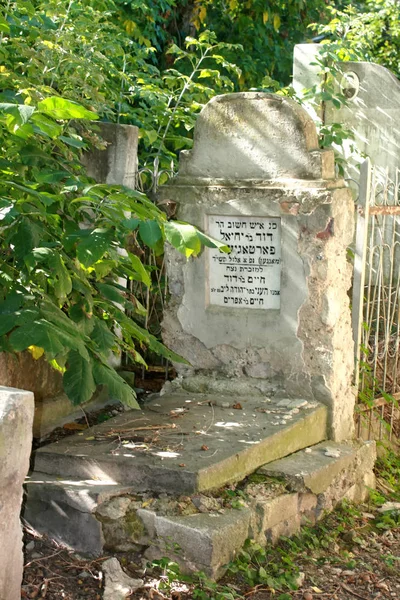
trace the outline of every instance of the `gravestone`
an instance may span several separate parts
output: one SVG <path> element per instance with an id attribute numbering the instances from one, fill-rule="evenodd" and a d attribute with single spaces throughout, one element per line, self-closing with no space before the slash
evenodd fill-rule
<path id="1" fill-rule="evenodd" d="M 335 83 L 337 93 L 346 97 L 346 103 L 336 106 L 331 102 L 324 102 L 324 106 L 315 104 L 308 98 L 304 98 L 303 105 L 310 115 L 318 118 L 327 126 L 337 123 L 341 124 L 347 130 L 351 131 L 353 135 L 344 141 L 337 149 L 344 161 L 346 177 L 359 181 L 359 165 L 365 160 L 365 156 L 369 157 L 380 173 L 383 181 L 388 174 L 391 180 L 395 181 L 399 164 L 400 132 L 397 125 L 400 117 L 400 83 L 398 78 L 388 69 L 381 65 L 369 62 L 344 61 L 336 65 L 341 72 Z M 318 63 L 319 54 L 322 48 L 320 44 L 297 44 L 294 49 L 293 76 L 293 86 L 299 98 L 304 97 L 305 91 L 315 86 L 320 86 L 324 76 Z"/>
<path id="2" fill-rule="evenodd" d="M 26 520 L 32 525 L 81 552 L 128 551 L 140 549 L 149 561 L 167 556 L 189 571 L 201 571 L 216 579 L 249 537 L 262 545 L 299 531 L 302 521 L 313 522 L 344 498 L 361 502 L 374 482 L 375 445 L 338 441 L 352 436 L 354 397 L 351 388 L 353 359 L 348 296 L 351 269 L 346 263 L 346 247 L 353 233 L 353 204 L 343 181 L 335 178 L 332 152 L 320 152 L 314 125 L 305 111 L 291 100 L 269 94 L 245 93 L 214 98 L 203 110 L 196 125 L 193 151 L 182 155 L 179 175 L 160 190 L 160 199 L 178 202 L 178 217 L 195 224 L 231 247 L 229 255 L 208 247 L 199 258 L 187 260 L 170 249 L 167 254 L 170 298 L 163 325 L 165 342 L 192 364 L 177 366 L 179 377 L 147 401 L 141 410 L 124 413 L 83 433 L 41 447 L 35 454 L 35 470 L 27 484 Z M 241 481 L 244 506 L 240 511 L 218 503 L 224 494 L 212 493 Z M 246 477 L 260 468 L 267 481 L 256 483 Z M 267 478 L 283 477 L 287 485 L 282 489 Z"/>
<path id="3" fill-rule="evenodd" d="M 23 492 L 23 483 L 28 471 L 32 439 L 32 427 L 34 408 L 34 398 L 31 392 L 23 390 L 0 386 L 0 554 L 0 600 L 17 600 L 21 598 L 21 587 L 23 571 L 22 532 L 20 515 Z"/>
<path id="4" fill-rule="evenodd" d="M 343 181 L 335 177 L 333 152 L 319 150 L 315 126 L 308 113 L 292 100 L 270 94 L 249 92 L 215 97 L 202 111 L 196 124 L 193 150 L 181 153 L 179 174 L 159 191 L 160 200 L 173 200 L 178 206 L 177 219 L 190 222 L 231 247 L 230 255 L 215 249 L 206 249 L 200 258 L 187 260 L 171 249 L 168 253 L 168 278 L 171 299 L 164 316 L 163 335 L 165 343 L 189 361 L 190 366 L 176 365 L 180 376 L 174 385 L 191 392 L 234 394 L 238 396 L 270 394 L 272 388 L 276 396 L 320 401 L 329 407 L 331 439 L 340 440 L 352 437 L 354 398 L 352 387 L 353 360 L 348 292 L 352 267 L 346 262 L 346 248 L 352 239 L 354 210 L 350 194 Z"/>

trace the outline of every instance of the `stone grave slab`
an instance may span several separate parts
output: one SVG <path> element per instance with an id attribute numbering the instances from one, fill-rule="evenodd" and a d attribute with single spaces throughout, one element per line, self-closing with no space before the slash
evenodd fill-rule
<path id="1" fill-rule="evenodd" d="M 186 494 L 217 488 L 233 481 L 238 481 L 264 464 L 326 439 L 327 435 L 327 407 L 316 402 L 299 399 L 274 399 L 259 397 L 232 399 L 232 397 L 177 393 L 155 398 L 140 411 L 130 411 L 86 431 L 41 448 L 36 452 L 34 466 L 36 472 L 76 479 L 92 479 L 132 486 L 137 492 L 146 491 Z"/>

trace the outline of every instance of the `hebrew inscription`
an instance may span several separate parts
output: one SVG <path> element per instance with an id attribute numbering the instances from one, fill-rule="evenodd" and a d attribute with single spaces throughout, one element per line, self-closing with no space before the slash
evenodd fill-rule
<path id="1" fill-rule="evenodd" d="M 218 306 L 253 309 L 280 309 L 281 271 L 281 224 L 279 218 L 208 215 L 208 231 L 209 235 L 226 243 L 231 249 L 231 254 L 225 254 L 216 249 L 209 249 L 208 256 L 208 304 Z"/>

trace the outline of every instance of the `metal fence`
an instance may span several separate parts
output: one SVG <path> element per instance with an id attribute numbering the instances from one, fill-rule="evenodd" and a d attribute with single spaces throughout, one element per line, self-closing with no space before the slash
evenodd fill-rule
<path id="1" fill-rule="evenodd" d="M 355 249 L 352 317 L 355 343 L 356 379 L 359 394 L 356 409 L 357 432 L 362 438 L 394 441 L 400 439 L 400 416 L 398 406 L 400 395 L 400 354 L 399 350 L 400 334 L 400 215 L 399 172 L 392 177 L 373 168 L 368 158 L 361 166 L 359 193 L 357 204 L 357 217 Z"/>

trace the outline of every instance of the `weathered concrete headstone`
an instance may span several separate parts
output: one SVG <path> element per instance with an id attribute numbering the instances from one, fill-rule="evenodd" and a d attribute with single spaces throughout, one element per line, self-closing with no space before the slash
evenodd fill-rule
<path id="1" fill-rule="evenodd" d="M 333 153 L 319 151 L 314 123 L 294 101 L 268 94 L 248 93 L 216 97 L 203 109 L 196 126 L 193 151 L 182 156 L 179 175 L 161 190 L 160 199 L 178 202 L 178 217 L 195 224 L 231 247 L 230 255 L 209 247 L 200 258 L 188 260 L 168 250 L 170 303 L 164 317 L 164 339 L 169 346 L 189 360 L 192 366 L 177 365 L 179 377 L 141 409 L 94 426 L 86 436 L 75 436 L 41 448 L 35 453 L 35 472 L 27 485 L 27 518 L 29 523 L 82 551 L 98 554 L 104 551 L 128 551 L 140 549 L 148 560 L 169 556 L 186 570 L 202 571 L 218 579 L 248 537 L 263 545 L 299 531 L 302 522 L 314 522 L 344 498 L 361 501 L 374 480 L 375 445 L 340 441 L 352 435 L 354 396 L 351 389 L 353 359 L 348 296 L 351 268 L 346 263 L 346 248 L 353 234 L 353 203 L 343 180 L 335 179 Z M 208 492 L 239 481 L 245 497 L 243 510 L 236 511 Z M 146 449 L 135 441 L 131 431 L 146 429 Z M 260 468 L 265 481 L 245 480 L 246 476 Z M 275 484 L 268 476 L 284 478 L 285 484 Z"/>
<path id="2" fill-rule="evenodd" d="M 32 439 L 32 427 L 34 407 L 33 394 L 26 391 L 0 386 L 0 393 L 0 600 L 19 600 L 21 596 L 21 588 L 23 565 L 22 540 L 22 533 L 20 515 L 23 490 L 22 486 L 28 470 Z"/>
<path id="3" fill-rule="evenodd" d="M 346 176 L 353 178 L 357 181 L 359 176 L 358 167 L 367 155 L 375 165 L 384 173 L 388 170 L 389 176 L 394 182 L 399 163 L 400 133 L 397 126 L 400 116 L 400 83 L 397 77 L 389 70 L 381 65 L 368 62 L 346 61 L 338 64 L 342 74 L 336 83 L 337 91 L 342 93 L 347 102 L 338 107 L 327 101 L 324 108 L 316 106 L 306 98 L 304 106 L 311 116 L 321 118 L 324 124 L 340 123 L 354 134 L 353 138 L 344 141 L 342 148 L 338 148 L 345 160 Z M 316 60 L 321 49 L 320 44 L 298 44 L 294 50 L 293 77 L 293 87 L 300 98 L 304 95 L 304 91 L 320 84 L 323 76 Z"/>
<path id="4" fill-rule="evenodd" d="M 193 150 L 182 155 L 178 176 L 160 190 L 160 197 L 178 202 L 178 218 L 194 224 L 229 245 L 232 251 L 228 255 L 208 248 L 201 258 L 187 262 L 174 252 L 169 253 L 169 284 L 171 300 L 164 317 L 164 342 L 191 362 L 191 367 L 178 367 L 182 377 L 180 385 L 188 391 L 245 394 L 266 392 L 273 383 L 284 396 L 321 401 L 330 408 L 331 439 L 341 440 L 352 436 L 354 396 L 351 386 L 353 363 L 348 292 L 351 268 L 346 262 L 346 247 L 352 241 L 354 211 L 350 194 L 343 181 L 335 178 L 333 151 L 319 151 L 315 125 L 305 110 L 291 100 L 265 93 L 241 93 L 215 97 L 203 110 L 196 125 Z"/>

